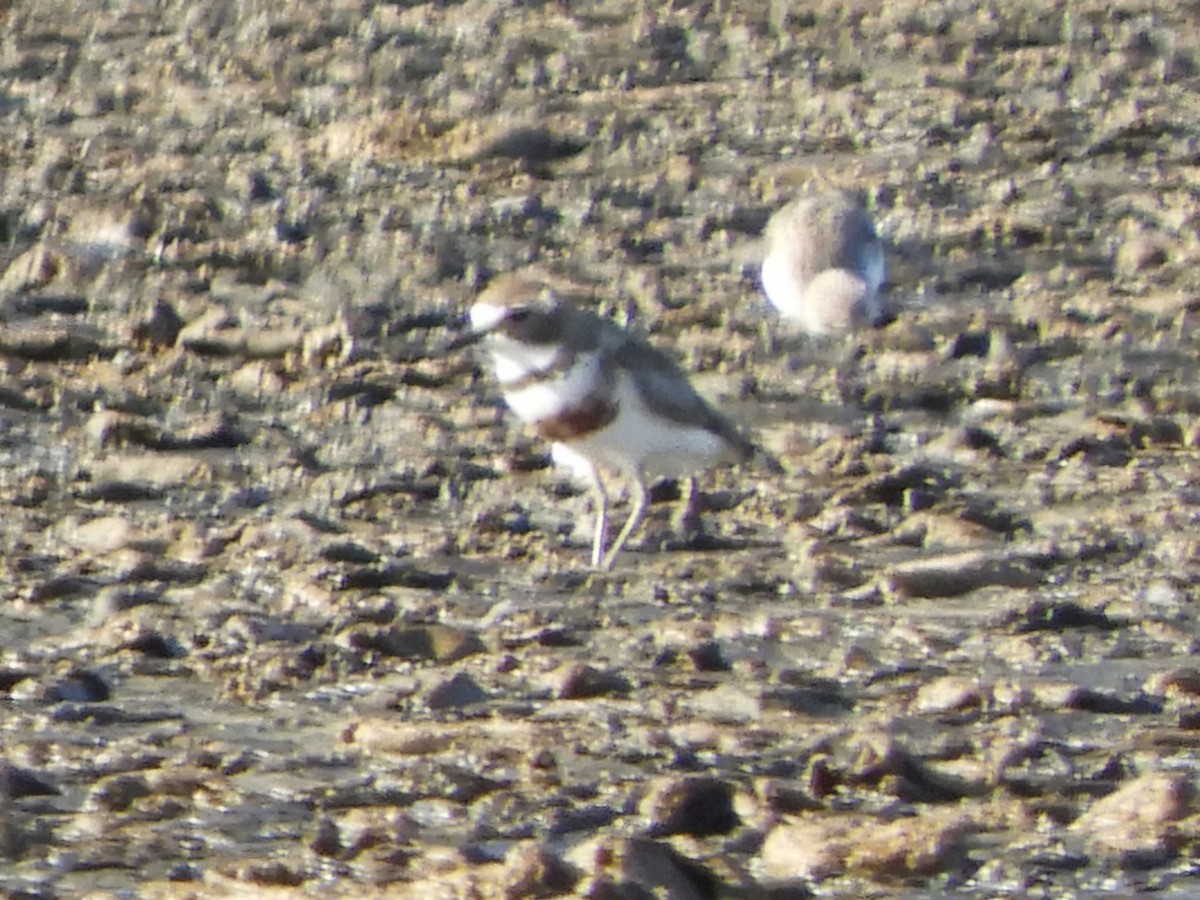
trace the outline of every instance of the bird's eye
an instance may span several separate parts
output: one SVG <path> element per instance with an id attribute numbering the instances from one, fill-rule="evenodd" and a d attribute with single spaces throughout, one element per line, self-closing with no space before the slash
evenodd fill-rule
<path id="1" fill-rule="evenodd" d="M 506 318 L 509 323 L 515 324 L 519 324 L 527 320 L 531 314 L 531 310 L 527 308 L 517 308 L 512 310 L 507 314 Z"/>

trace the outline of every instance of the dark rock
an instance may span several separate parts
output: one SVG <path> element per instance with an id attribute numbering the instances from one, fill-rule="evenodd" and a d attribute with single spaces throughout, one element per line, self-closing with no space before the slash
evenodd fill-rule
<path id="1" fill-rule="evenodd" d="M 729 833 L 740 824 L 740 819 L 733 807 L 734 789 L 729 783 L 710 777 L 689 777 L 669 784 L 650 799 L 648 836 L 655 837 L 684 834 L 700 837 Z"/>
<path id="2" fill-rule="evenodd" d="M 32 796 L 45 796 L 61 794 L 60 790 L 49 781 L 31 770 L 16 766 L 0 759 L 0 797 L 11 800 Z"/>

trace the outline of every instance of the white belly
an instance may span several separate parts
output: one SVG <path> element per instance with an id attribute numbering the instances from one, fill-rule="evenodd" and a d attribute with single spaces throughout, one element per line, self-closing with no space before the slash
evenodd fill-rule
<path id="1" fill-rule="evenodd" d="M 766 256 L 761 267 L 761 279 L 764 292 L 769 302 L 782 317 L 790 319 L 800 318 L 803 310 L 802 286 L 791 271 L 787 261 L 782 254 L 777 253 Z"/>
<path id="2" fill-rule="evenodd" d="M 781 254 L 773 254 L 764 259 L 761 270 L 763 290 L 768 300 L 784 319 L 813 334 L 821 334 L 872 323 L 880 316 L 883 307 L 878 292 L 884 276 L 884 263 L 881 251 L 868 255 L 861 273 L 840 269 L 826 269 L 804 284 Z"/>
<path id="3" fill-rule="evenodd" d="M 686 475 L 722 462 L 730 455 L 730 448 L 721 436 L 700 428 L 684 426 L 651 413 L 641 400 L 627 376 L 621 375 L 617 384 L 618 415 L 610 424 L 588 436 L 566 443 L 555 443 L 552 448 L 552 456 L 555 462 L 585 478 L 589 477 L 593 464 L 627 473 L 640 465 L 647 473 L 671 477 Z"/>

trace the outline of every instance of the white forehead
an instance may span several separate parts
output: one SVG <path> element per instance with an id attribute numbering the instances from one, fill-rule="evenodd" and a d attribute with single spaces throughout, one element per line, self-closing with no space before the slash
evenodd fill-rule
<path id="1" fill-rule="evenodd" d="M 469 315 L 474 329 L 484 331 L 492 329 L 502 321 L 508 311 L 507 307 L 484 302 L 477 302 L 470 308 Z"/>

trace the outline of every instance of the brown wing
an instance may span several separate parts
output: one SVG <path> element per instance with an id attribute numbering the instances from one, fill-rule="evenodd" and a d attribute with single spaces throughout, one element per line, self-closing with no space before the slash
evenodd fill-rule
<path id="1" fill-rule="evenodd" d="M 695 391 L 685 373 L 661 351 L 606 321 L 597 319 L 602 323 L 598 345 L 600 350 L 617 364 L 637 372 L 637 384 L 641 398 L 649 409 L 682 425 L 703 429 L 719 436 L 729 445 L 731 458 L 737 461 L 749 460 L 756 448 L 723 416 L 715 410 Z"/>
<path id="2" fill-rule="evenodd" d="M 855 272 L 861 271 L 868 263 L 867 257 L 878 238 L 869 215 L 855 199 L 842 192 L 801 197 L 782 208 L 768 224 L 769 237 L 796 248 L 803 247 L 805 252 L 794 256 L 795 275 L 803 285 L 823 271 L 832 268 L 842 268 Z"/>

